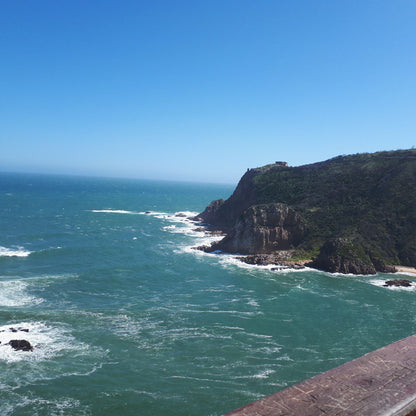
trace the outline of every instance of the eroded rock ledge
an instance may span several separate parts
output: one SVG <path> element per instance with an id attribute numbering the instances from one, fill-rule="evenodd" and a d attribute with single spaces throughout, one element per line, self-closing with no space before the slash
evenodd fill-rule
<path id="1" fill-rule="evenodd" d="M 293 269 L 297 270 L 312 266 L 312 262 L 309 260 L 297 260 L 293 258 L 295 253 L 293 250 L 282 250 L 272 254 L 264 254 L 252 255 L 237 257 L 239 260 L 247 264 L 256 265 L 275 265 L 280 267 Z"/>
<path id="2" fill-rule="evenodd" d="M 337 238 L 327 241 L 321 248 L 316 259 L 296 260 L 299 255 L 297 248 L 308 231 L 307 223 L 296 210 L 283 203 L 272 203 L 251 206 L 240 215 L 235 224 L 222 240 L 214 243 L 210 246 L 202 246 L 197 248 L 206 252 L 220 252 L 249 254 L 238 259 L 248 264 L 263 265 L 275 264 L 275 265 L 299 269 L 306 266 L 333 273 L 370 275 L 378 272 L 393 273 L 397 271 L 394 267 L 386 265 L 383 260 L 366 251 L 352 240 L 348 238 Z M 210 204 L 204 212 L 213 219 L 217 210 L 224 204 L 221 199 Z M 200 214 L 199 219 L 205 214 Z"/>
<path id="3" fill-rule="evenodd" d="M 255 254 L 269 254 L 274 253 L 279 250 L 288 250 L 299 244 L 306 230 L 306 227 L 302 218 L 298 213 L 284 204 L 277 203 L 275 204 L 256 205 L 250 207 L 241 214 L 234 226 L 224 239 L 215 243 L 205 251 L 211 251 L 211 252 L 219 250 L 230 253 Z"/>

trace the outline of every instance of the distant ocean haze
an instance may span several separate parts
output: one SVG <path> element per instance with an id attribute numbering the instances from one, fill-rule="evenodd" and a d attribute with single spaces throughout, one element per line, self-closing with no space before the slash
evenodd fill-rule
<path id="1" fill-rule="evenodd" d="M 228 197 L 233 190 L 232 186 L 34 175 L 0 174 L 0 369 L 1 373 L 0 408 L 2 415 L 145 415 L 160 416 L 219 415 L 345 362 L 381 346 L 414 333 L 416 308 L 414 288 L 386 288 L 382 286 L 388 276 L 339 276 L 307 269 L 274 271 L 269 267 L 251 266 L 238 261 L 234 255 L 206 253 L 192 249 L 220 238 L 210 235 L 190 218 L 215 199 Z M 32 352 L 14 351 L 8 343 L 13 339 L 26 339 L 34 347 Z"/>

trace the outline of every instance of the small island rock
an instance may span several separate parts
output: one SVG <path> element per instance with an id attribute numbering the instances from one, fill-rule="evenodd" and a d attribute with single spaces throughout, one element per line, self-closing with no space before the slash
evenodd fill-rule
<path id="1" fill-rule="evenodd" d="M 396 279 L 394 280 L 390 280 L 385 282 L 384 287 L 388 287 L 392 286 L 399 287 L 408 287 L 412 286 L 411 281 L 404 279 Z"/>
<path id="2" fill-rule="evenodd" d="M 9 343 L 9 344 L 14 350 L 19 351 L 33 351 L 33 348 L 29 341 L 25 340 L 11 340 Z"/>

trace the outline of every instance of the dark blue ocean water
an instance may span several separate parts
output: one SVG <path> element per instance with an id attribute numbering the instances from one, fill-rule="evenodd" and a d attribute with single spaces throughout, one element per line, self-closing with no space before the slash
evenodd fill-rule
<path id="1" fill-rule="evenodd" d="M 200 212 L 211 200 L 231 195 L 233 186 L 107 179 L 0 174 L 0 415 L 97 415 L 139 415 L 166 416 L 219 415 L 415 332 L 416 294 L 412 289 L 387 289 L 380 285 L 388 276 L 338 276 L 309 270 L 275 272 L 268 269 L 243 265 L 230 255 L 207 255 L 190 248 L 208 242 L 210 238 L 184 217 L 174 216 L 179 212 Z M 12 339 L 26 339 L 35 347 L 33 352 L 13 351 L 7 343 Z"/>

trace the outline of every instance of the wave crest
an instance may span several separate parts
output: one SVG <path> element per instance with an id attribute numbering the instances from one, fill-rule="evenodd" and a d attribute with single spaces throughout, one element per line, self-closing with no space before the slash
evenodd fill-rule
<path id="1" fill-rule="evenodd" d="M 32 252 L 28 250 L 26 250 L 22 247 L 10 248 L 0 246 L 0 257 L 25 257 L 29 256 Z"/>
<path id="2" fill-rule="evenodd" d="M 124 214 L 136 215 L 140 214 L 139 212 L 124 210 L 117 210 L 107 209 L 104 209 L 100 210 L 90 210 L 90 212 L 97 213 L 107 213 Z"/>
<path id="3" fill-rule="evenodd" d="M 80 350 L 89 347 L 77 341 L 68 333 L 65 327 L 60 327 L 52 326 L 43 322 L 18 322 L 0 326 L 0 359 L 7 362 L 30 361 L 41 361 L 46 360 L 62 351 L 69 350 Z M 33 351 L 29 352 L 25 351 L 15 351 L 8 343 L 14 339 L 23 339 L 28 341 L 33 347 Z"/>
<path id="4" fill-rule="evenodd" d="M 10 281 L 0 281 L 0 306 L 11 307 L 32 305 L 36 305 L 42 303 L 44 299 L 32 296 L 27 293 L 27 288 L 28 284 L 20 280 L 16 280 Z"/>

